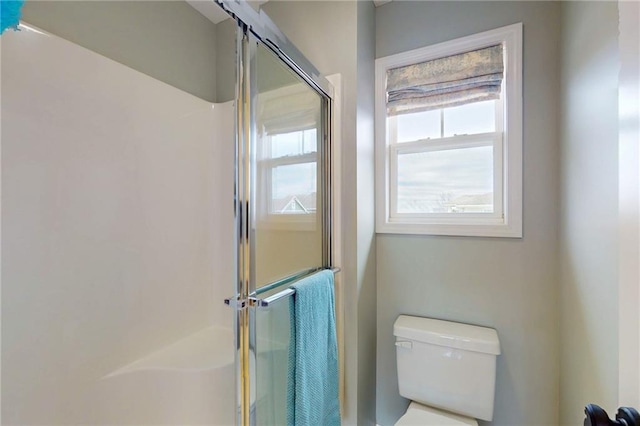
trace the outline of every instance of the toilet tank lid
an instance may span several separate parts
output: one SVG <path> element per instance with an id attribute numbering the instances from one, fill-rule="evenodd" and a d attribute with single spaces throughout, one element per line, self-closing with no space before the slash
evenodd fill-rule
<path id="1" fill-rule="evenodd" d="M 400 315 L 394 323 L 394 335 L 399 338 L 417 341 L 431 344 L 496 355 L 500 354 L 500 346 L 498 336 L 495 329 L 459 323 L 428 318 Z"/>

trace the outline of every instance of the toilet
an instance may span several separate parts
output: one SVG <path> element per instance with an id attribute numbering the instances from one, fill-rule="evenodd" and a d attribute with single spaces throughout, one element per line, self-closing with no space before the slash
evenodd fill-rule
<path id="1" fill-rule="evenodd" d="M 478 425 L 477 419 L 490 421 L 493 417 L 496 371 L 496 359 L 500 352 L 500 346 L 496 330 L 489 328 L 427 318 L 401 315 L 394 324 L 399 394 L 411 401 L 407 410 L 395 425 L 400 426 L 445 426 Z"/>

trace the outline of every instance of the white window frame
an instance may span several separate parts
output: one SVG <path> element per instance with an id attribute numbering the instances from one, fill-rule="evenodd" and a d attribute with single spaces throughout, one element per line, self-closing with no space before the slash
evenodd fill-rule
<path id="1" fill-rule="evenodd" d="M 498 237 L 522 238 L 522 34 L 522 22 L 512 25 L 406 52 L 377 59 L 375 64 L 376 80 L 375 85 L 376 121 L 376 232 L 381 233 Z M 504 108 L 496 116 L 496 132 L 400 143 L 390 140 L 387 125 L 386 92 L 386 80 L 387 70 L 492 46 L 503 43 L 505 55 L 505 75 L 502 88 L 502 102 L 496 102 Z M 449 149 L 477 146 L 493 146 L 494 166 L 494 213 L 395 214 L 396 169 L 397 154 L 443 150 L 445 145 Z"/>
<path id="2" fill-rule="evenodd" d="M 265 184 L 264 193 L 266 197 L 265 207 L 267 208 L 266 214 L 272 220 L 277 220 L 280 218 L 287 221 L 293 219 L 293 221 L 298 220 L 311 222 L 315 219 L 308 216 L 315 216 L 315 211 L 310 213 L 273 213 L 273 194 L 272 190 L 273 176 L 273 172 L 277 167 L 295 165 L 316 163 L 316 179 L 318 179 L 317 162 L 318 164 L 318 151 L 313 152 L 272 158 L 267 158 L 263 160 L 261 166 L 264 174 L 263 181 Z M 266 136 L 267 140 L 265 146 L 267 151 L 271 153 L 272 145 L 272 136 Z M 291 133 L 302 132 L 312 129 L 314 127 L 302 127 L 291 131 Z M 306 219 L 300 218 L 302 216 L 306 216 Z"/>
<path id="3" fill-rule="evenodd" d="M 427 141 L 420 141 L 397 144 L 389 146 L 389 164 L 390 168 L 389 183 L 390 200 L 389 219 L 390 223 L 410 223 L 417 220 L 425 224 L 436 224 L 445 223 L 454 225 L 461 220 L 480 219 L 485 222 L 490 222 L 497 225 L 502 221 L 503 211 L 503 200 L 502 193 L 503 189 L 502 162 L 502 133 L 488 133 L 458 136 Z M 477 147 L 493 147 L 493 169 L 494 213 L 441 213 L 403 213 L 397 212 L 396 204 L 397 200 L 396 191 L 398 187 L 396 178 L 397 162 L 399 155 L 429 152 L 434 152 L 455 149 L 474 148 Z"/>
<path id="4" fill-rule="evenodd" d="M 262 137 L 258 144 L 258 173 L 260 177 L 261 186 L 258 191 L 261 198 L 258 204 L 258 226 L 263 229 L 302 231 L 314 231 L 318 230 L 317 210 L 309 213 L 273 213 L 272 208 L 273 197 L 272 190 L 272 174 L 274 169 L 278 167 L 298 164 L 315 163 L 317 168 L 320 139 L 318 140 L 317 151 L 303 154 L 272 158 L 270 157 L 272 140 L 265 128 L 261 128 L 259 132 Z M 282 108 L 282 99 L 286 102 L 297 95 L 302 97 L 301 104 L 290 105 L 291 128 L 287 129 L 287 132 L 298 132 L 316 128 L 310 123 L 319 123 L 318 111 L 314 110 L 315 93 L 311 94 L 308 88 L 302 84 L 294 84 L 258 94 L 260 99 L 259 104 L 264 108 Z M 312 100 L 312 106 L 304 105 L 305 98 Z M 289 115 L 285 108 L 279 120 Z M 316 168 L 316 183 L 320 179 Z M 300 112 L 306 108 L 309 112 Z"/>

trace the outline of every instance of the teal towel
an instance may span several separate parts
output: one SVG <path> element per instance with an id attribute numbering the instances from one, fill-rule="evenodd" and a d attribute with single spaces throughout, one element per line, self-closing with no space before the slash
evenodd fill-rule
<path id="1" fill-rule="evenodd" d="M 19 23 L 21 15 L 21 9 L 24 4 L 24 0 L 0 0 L 0 35 L 8 28 L 12 29 L 17 30 Z"/>
<path id="2" fill-rule="evenodd" d="M 334 276 L 332 271 L 325 270 L 303 279 L 291 286 L 295 291 L 290 308 L 290 322 L 291 326 L 289 356 L 287 400 L 287 426 L 339 426 L 341 422 L 340 415 L 337 341 L 334 311 Z"/>

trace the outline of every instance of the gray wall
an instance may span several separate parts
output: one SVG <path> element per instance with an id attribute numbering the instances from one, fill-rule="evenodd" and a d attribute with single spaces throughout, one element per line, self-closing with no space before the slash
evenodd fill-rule
<path id="1" fill-rule="evenodd" d="M 589 402 L 597 403 L 611 412 L 617 407 L 618 379 L 618 255 L 617 251 L 618 185 L 618 15 L 616 2 L 562 2 L 561 106 L 562 125 L 561 130 L 562 149 L 561 154 L 561 325 L 562 350 L 561 357 L 561 424 L 580 424 L 582 409 Z"/>
<path id="2" fill-rule="evenodd" d="M 620 67 L 618 89 L 619 119 L 619 192 L 619 254 L 618 289 L 619 313 L 618 336 L 625 336 L 618 341 L 619 349 L 618 368 L 619 388 L 618 405 L 640 407 L 640 337 L 640 312 L 638 308 L 640 301 L 640 270 L 638 266 L 640 259 L 640 51 L 639 47 L 640 33 L 640 2 L 618 2 L 619 32 L 618 42 Z"/>
<path id="3" fill-rule="evenodd" d="M 27 22 L 185 91 L 208 101 L 216 101 L 216 26 L 186 3 L 181 1 L 28 1 L 23 8 L 23 19 Z"/>
<path id="4" fill-rule="evenodd" d="M 357 253 L 359 285 L 357 302 L 358 310 L 358 425 L 375 424 L 375 367 L 376 329 L 376 294 L 375 199 L 374 112 L 375 106 L 374 97 L 375 23 L 375 8 L 372 1 L 357 1 L 357 166 L 356 170 L 357 188 Z"/>
<path id="5" fill-rule="evenodd" d="M 216 89 L 216 102 L 224 102 L 235 99 L 236 91 L 236 35 L 237 23 L 231 18 L 221 22 L 216 25 L 216 71 L 215 75 Z"/>
<path id="6" fill-rule="evenodd" d="M 409 401 L 398 396 L 392 326 L 399 313 L 431 317 L 493 327 L 499 334 L 502 352 L 498 359 L 496 402 L 492 425 L 549 425 L 558 423 L 559 365 L 557 212 L 558 196 L 558 118 L 557 95 L 558 88 L 559 2 L 403 2 L 388 3 L 376 10 L 376 56 L 381 57 L 519 22 L 524 22 L 524 239 L 411 236 L 381 234 L 377 235 L 377 298 L 378 302 L 377 345 L 377 422 L 383 426 L 392 424 L 404 411 Z"/>
<path id="7" fill-rule="evenodd" d="M 372 424 L 375 416 L 372 380 L 375 374 L 375 292 L 375 264 L 373 250 L 372 170 L 373 166 L 371 101 L 362 94 L 373 90 L 371 71 L 373 52 L 373 8 L 369 1 L 361 5 L 355 1 L 339 2 L 313 1 L 275 1 L 266 4 L 262 7 L 275 23 L 324 76 L 339 73 L 342 77 L 342 212 L 343 280 L 345 292 L 345 367 L 346 405 L 344 409 L 344 424 L 353 425 Z M 358 55 L 364 61 L 360 69 L 358 63 Z"/>

